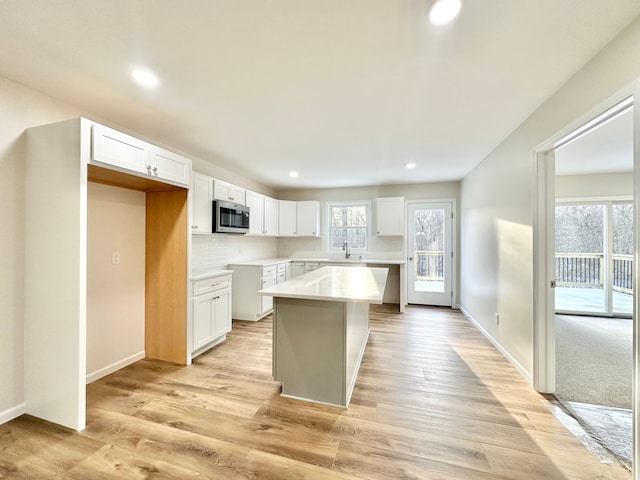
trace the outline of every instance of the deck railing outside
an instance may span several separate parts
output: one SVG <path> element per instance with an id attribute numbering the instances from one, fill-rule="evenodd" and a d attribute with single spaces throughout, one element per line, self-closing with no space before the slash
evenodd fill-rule
<path id="1" fill-rule="evenodd" d="M 595 253 L 556 253 L 555 268 L 557 286 L 592 288 L 603 288 L 605 262 L 603 254 Z M 633 283 L 633 255 L 620 255 L 614 254 L 612 258 L 613 262 L 613 290 L 632 295 Z"/>
<path id="2" fill-rule="evenodd" d="M 415 251 L 416 261 L 414 264 L 416 281 L 444 281 L 444 251 Z"/>

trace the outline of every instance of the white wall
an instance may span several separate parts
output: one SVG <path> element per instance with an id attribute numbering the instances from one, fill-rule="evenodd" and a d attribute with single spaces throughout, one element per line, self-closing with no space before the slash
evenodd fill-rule
<path id="1" fill-rule="evenodd" d="M 636 20 L 586 65 L 568 82 L 525 121 L 461 182 L 461 306 L 524 372 L 527 376 L 531 376 L 533 368 L 533 214 L 534 187 L 533 152 L 540 145 L 640 77 L 640 64 L 637 60 L 637 53 L 640 49 L 640 20 Z M 500 312 L 500 325 L 495 324 L 494 312 Z"/>
<path id="2" fill-rule="evenodd" d="M 87 377 L 89 382 L 97 379 L 144 357 L 145 293 L 145 193 L 127 189 L 103 185 L 89 182 L 88 187 L 88 241 L 87 264 Z M 112 264 L 112 252 L 119 253 L 120 263 Z"/>
<path id="3" fill-rule="evenodd" d="M 556 199 L 582 198 L 596 198 L 627 197 L 631 198 L 633 195 L 633 172 L 626 173 L 617 173 L 555 176 L 555 195 Z"/>
<path id="4" fill-rule="evenodd" d="M 0 377 L 3 385 L 0 389 L 0 423 L 20 413 L 24 400 L 24 304 L 24 261 L 25 201 L 24 197 L 25 151 L 26 144 L 24 132 L 26 128 L 80 116 L 80 110 L 63 104 L 32 90 L 0 77 Z"/>

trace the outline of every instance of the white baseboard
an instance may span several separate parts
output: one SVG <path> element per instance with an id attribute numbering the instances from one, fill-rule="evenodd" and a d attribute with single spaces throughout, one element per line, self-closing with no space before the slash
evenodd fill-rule
<path id="1" fill-rule="evenodd" d="M 87 374 L 86 379 L 87 384 L 91 383 L 99 379 L 125 367 L 141 359 L 145 358 L 145 350 L 137 353 L 114 363 L 91 373 Z"/>
<path id="2" fill-rule="evenodd" d="M 532 374 L 525 369 L 499 342 L 482 327 L 464 307 L 459 306 L 460 310 L 466 318 L 474 324 L 478 329 L 492 344 L 519 372 L 529 383 L 531 385 L 533 385 L 533 379 Z"/>
<path id="3" fill-rule="evenodd" d="M 0 412 L 0 424 L 3 424 L 12 420 L 26 413 L 26 405 L 24 402 L 16 406 Z"/>

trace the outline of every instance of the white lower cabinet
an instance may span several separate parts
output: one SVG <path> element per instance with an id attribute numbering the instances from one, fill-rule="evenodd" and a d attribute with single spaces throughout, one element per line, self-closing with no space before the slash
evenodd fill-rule
<path id="1" fill-rule="evenodd" d="M 193 281 L 193 334 L 192 357 L 196 356 L 208 349 L 220 343 L 226 339 L 226 335 L 231 329 L 232 287 L 231 274 Z"/>
<path id="2" fill-rule="evenodd" d="M 229 269 L 234 271 L 234 278 L 232 312 L 232 319 L 257 321 L 273 311 L 273 297 L 259 295 L 258 291 L 276 284 L 280 281 L 287 280 L 290 276 L 289 261 L 282 261 L 271 263 L 258 261 L 258 263 L 234 264 L 227 265 Z"/>
<path id="3" fill-rule="evenodd" d="M 305 273 L 305 263 L 303 262 L 291 262 L 291 277 L 293 278 L 301 275 Z"/>

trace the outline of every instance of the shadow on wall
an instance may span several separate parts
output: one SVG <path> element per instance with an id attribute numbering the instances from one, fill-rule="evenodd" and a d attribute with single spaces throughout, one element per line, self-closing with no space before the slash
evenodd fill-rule
<path id="1" fill-rule="evenodd" d="M 0 317 L 3 334 L 0 338 L 0 372 L 4 385 L 0 392 L 0 412 L 7 408 L 24 402 L 23 369 L 22 361 L 15 360 L 24 358 L 24 330 L 23 326 L 24 312 L 24 268 L 25 208 L 24 188 L 25 176 L 26 134 L 22 133 L 0 153 L 0 243 L 4 247 L 0 248 Z M 5 371 L 8 367 L 13 371 Z"/>

